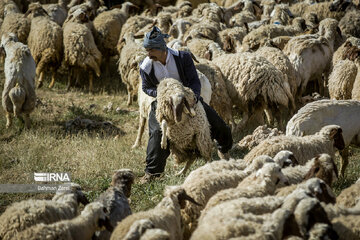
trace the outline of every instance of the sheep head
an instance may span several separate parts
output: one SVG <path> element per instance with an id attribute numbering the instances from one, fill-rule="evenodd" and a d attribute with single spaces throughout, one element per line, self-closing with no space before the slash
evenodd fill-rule
<path id="1" fill-rule="evenodd" d="M 118 187 L 122 190 L 126 197 L 129 198 L 131 194 L 131 189 L 132 185 L 134 182 L 135 176 L 131 169 L 121 169 L 120 170 L 116 170 L 112 177 L 112 179 L 111 186 Z"/>
<path id="2" fill-rule="evenodd" d="M 335 178 L 338 178 L 338 171 L 336 165 L 330 155 L 326 154 L 321 154 L 316 157 L 315 156 L 314 164 L 311 168 L 307 174 L 304 179 L 306 180 L 315 177 L 319 178 L 325 181 L 325 183 L 331 185 L 334 179 L 333 176 L 335 173 Z"/>
<path id="3" fill-rule="evenodd" d="M 108 217 L 108 212 L 107 210 L 102 203 L 98 202 L 93 202 L 89 204 L 88 204 L 81 213 L 81 215 L 85 218 L 93 219 L 95 221 L 95 225 L 98 231 L 99 230 L 103 230 L 105 226 L 105 228 L 112 233 L 113 229 L 110 220 Z"/>
<path id="4" fill-rule="evenodd" d="M 261 184 L 266 184 L 270 181 L 269 180 L 276 185 L 280 182 L 284 183 L 285 185 L 289 185 L 288 178 L 287 180 L 286 176 L 282 173 L 281 168 L 277 163 L 266 163 L 262 168 L 257 171 L 255 175 L 256 179 L 261 179 Z"/>
<path id="5" fill-rule="evenodd" d="M 182 210 L 184 207 L 185 209 L 186 201 L 188 201 L 198 206 L 202 206 L 198 203 L 191 197 L 187 194 L 183 187 L 179 186 L 167 186 L 165 189 L 164 196 L 170 197 L 171 198 L 178 202 Z"/>
<path id="6" fill-rule="evenodd" d="M 360 50 L 357 46 L 353 46 L 351 42 L 349 41 L 347 41 L 344 46 L 345 48 L 345 52 L 343 56 L 343 59 L 350 59 L 348 60 L 353 61 L 360 57 Z"/>
<path id="7" fill-rule="evenodd" d="M 322 128 L 318 134 L 322 135 L 333 141 L 333 146 L 339 150 L 343 150 L 345 147 L 345 143 L 342 134 L 342 130 L 340 126 L 336 125 L 327 125 Z"/>
<path id="8" fill-rule="evenodd" d="M 282 167 L 286 167 L 291 165 L 292 166 L 299 165 L 298 161 L 297 160 L 291 151 L 283 150 L 281 151 L 275 155 L 274 160 L 274 161 Z"/>
<path id="9" fill-rule="evenodd" d="M 223 21 L 228 27 L 230 24 L 230 19 L 237 13 L 241 12 L 244 7 L 244 2 L 241 0 L 231 6 L 227 8 L 223 9 Z"/>
<path id="10" fill-rule="evenodd" d="M 24 16 L 25 17 L 32 16 L 29 18 L 34 18 L 40 16 L 47 16 L 49 17 L 48 13 L 46 12 L 40 3 L 36 2 L 30 4 L 28 9 Z"/>
<path id="11" fill-rule="evenodd" d="M 326 204 L 331 203 L 333 204 L 336 203 L 336 198 L 330 187 L 322 180 L 318 178 L 311 178 L 305 182 L 304 188 L 310 195 L 316 198 L 320 201 L 326 203 Z"/>

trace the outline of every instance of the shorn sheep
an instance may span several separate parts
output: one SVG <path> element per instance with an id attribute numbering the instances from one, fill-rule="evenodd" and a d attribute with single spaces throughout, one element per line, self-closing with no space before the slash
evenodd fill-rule
<path id="1" fill-rule="evenodd" d="M 56 23 L 52 21 L 46 12 L 39 3 L 33 3 L 29 5 L 29 8 L 25 16 L 29 16 L 31 19 L 31 27 L 30 32 L 28 38 L 28 44 L 35 61 L 37 65 L 36 69 L 36 73 L 38 76 L 38 87 L 42 87 L 44 76 L 45 70 L 51 70 L 51 83 L 49 84 L 49 88 L 52 88 L 55 82 L 55 76 L 57 70 L 60 66 L 63 55 L 63 32 L 61 27 Z"/>
<path id="2" fill-rule="evenodd" d="M 100 230 L 106 227 L 110 231 L 114 230 L 109 226 L 109 220 L 107 216 L 106 209 L 100 202 L 94 202 L 87 205 L 81 213 L 80 215 L 75 218 L 54 223 L 48 225 L 43 223 L 37 225 L 20 232 L 16 235 L 16 239 L 23 240 L 27 240 L 31 239 L 36 240 L 44 239 L 53 240 L 59 239 L 76 240 L 80 239 L 87 240 L 91 239 L 96 230 Z"/>
<path id="3" fill-rule="evenodd" d="M 186 200 L 190 201 L 195 202 L 192 198 L 188 196 L 183 188 L 179 186 L 167 186 L 164 193 L 164 197 L 158 205 L 154 208 L 144 212 L 139 212 L 131 215 L 126 218 L 121 222 L 118 225 L 112 233 L 111 240 L 138 239 L 139 238 L 125 238 L 125 236 L 141 236 L 142 234 L 147 229 L 155 228 L 165 230 L 169 235 L 171 240 L 182 240 L 181 219 L 180 210 L 185 204 Z M 139 225 L 139 220 L 144 220 L 139 228 L 134 225 Z M 142 233 L 139 233 L 140 230 Z"/>
<path id="4" fill-rule="evenodd" d="M 352 100 L 322 100 L 310 103 L 300 109 L 298 113 L 293 116 L 289 121 L 286 128 L 286 136 L 304 136 L 313 134 L 317 132 L 326 125 L 332 124 L 336 124 L 340 126 L 342 130 L 342 134 L 346 148 L 340 152 L 341 158 L 341 162 L 340 171 L 341 175 L 344 175 L 346 167 L 348 164 L 348 146 L 352 143 L 360 147 L 360 101 Z"/>
<path id="5" fill-rule="evenodd" d="M 0 239 L 7 240 L 13 239 L 17 232 L 21 232 L 30 227 L 40 223 L 49 224 L 63 220 L 74 218 L 77 214 L 79 203 L 87 204 L 88 202 L 84 194 L 81 190 L 81 187 L 77 184 L 70 184 L 70 190 L 64 191 L 58 191 L 52 200 L 28 200 L 14 203 L 9 207 L 6 210 L 0 217 Z M 63 188 L 68 187 L 66 183 Z"/>
<path id="6" fill-rule="evenodd" d="M 89 81 L 89 91 L 93 92 L 93 83 L 94 73 L 99 77 L 101 73 L 100 67 L 102 56 L 95 43 L 94 38 L 91 31 L 90 24 L 89 20 L 85 12 L 78 8 L 74 13 L 70 14 L 65 22 L 63 27 L 64 35 L 63 42 L 64 40 L 64 54 L 65 64 L 69 67 L 68 82 L 68 91 L 72 85 L 72 78 L 75 77 L 77 82 L 79 81 L 80 73 L 81 69 L 82 70 L 88 71 Z"/>
<path id="7" fill-rule="evenodd" d="M 157 88 L 157 100 L 156 119 L 160 124 L 163 135 L 162 134 L 161 147 L 165 150 L 169 139 L 170 149 L 177 163 L 187 162 L 185 166 L 178 174 L 185 173 L 197 156 L 202 156 L 208 161 L 210 161 L 213 144 L 211 139 L 210 130 L 210 126 L 204 109 L 200 100 L 197 104 L 194 92 L 189 88 L 185 87 L 177 80 L 170 78 L 166 78 L 160 82 Z M 196 154 L 197 150 L 201 154 Z"/>
<path id="8" fill-rule="evenodd" d="M 257 156 L 262 155 L 266 155 L 273 156 L 277 153 L 282 150 L 288 150 L 292 152 L 300 165 L 304 165 L 307 161 L 318 155 L 318 154 L 325 153 L 329 154 L 335 160 L 335 153 L 336 149 L 342 150 L 345 146 L 344 140 L 342 134 L 342 130 L 340 126 L 336 125 L 328 125 L 323 127 L 320 131 L 313 135 L 306 136 L 302 137 L 296 136 L 277 136 L 262 142 L 257 146 L 250 151 L 244 158 L 245 162 L 250 162 Z"/>
<path id="9" fill-rule="evenodd" d="M 5 111 L 7 120 L 6 127 L 9 128 L 12 123 L 11 115 L 14 114 L 15 117 L 21 117 L 24 113 L 25 125 L 29 129 L 31 124 L 30 119 L 30 113 L 34 110 L 36 101 L 35 84 L 35 75 L 36 67 L 35 62 L 28 47 L 22 43 L 18 42 L 17 37 L 13 34 L 6 34 L 2 36 L 0 48 L 4 50 L 6 54 L 4 66 L 5 80 L 4 88 L 2 94 L 2 105 Z"/>

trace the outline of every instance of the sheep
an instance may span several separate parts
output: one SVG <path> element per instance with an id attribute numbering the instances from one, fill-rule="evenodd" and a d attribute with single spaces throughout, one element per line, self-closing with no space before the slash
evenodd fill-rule
<path id="1" fill-rule="evenodd" d="M 354 206 L 358 203 L 356 202 L 360 202 L 360 195 L 359 197 L 360 189 L 360 182 L 358 179 L 358 181 L 349 187 L 343 190 L 342 191 L 337 197 L 336 200 L 336 204 L 340 206 L 343 206 L 349 208 L 356 207 Z"/>
<path id="2" fill-rule="evenodd" d="M 63 28 L 64 35 L 63 39 L 64 45 L 64 58 L 65 64 L 69 67 L 68 82 L 67 89 L 69 90 L 72 85 L 72 79 L 74 75 L 78 83 L 80 74 L 80 69 L 88 71 L 89 79 L 89 91 L 93 93 L 93 72 L 99 77 L 101 73 L 100 66 L 102 57 L 101 53 L 96 46 L 89 24 L 89 20 L 85 12 L 80 9 L 69 15 L 67 21 L 65 21 Z"/>
<path id="3" fill-rule="evenodd" d="M 319 86 L 320 94 L 324 95 L 325 91 L 325 84 L 322 79 L 322 75 L 325 71 L 325 75 L 329 74 L 331 61 L 331 57 L 334 51 L 336 41 L 338 34 L 336 30 L 338 23 L 335 19 L 326 19 L 321 21 L 319 27 L 320 31 L 320 35 L 305 35 L 291 38 L 284 48 L 284 53 L 288 56 L 295 69 L 298 73 L 301 80 L 299 88 L 299 96 L 302 96 L 305 92 L 308 82 L 314 79 Z"/>
<path id="4" fill-rule="evenodd" d="M 266 156 L 258 156 L 248 167 L 240 160 L 230 160 L 228 161 L 222 160 L 209 163 L 191 172 L 182 185 L 188 194 L 198 203 L 203 206 L 198 206 L 193 204 L 187 203 L 182 211 L 182 216 L 185 222 L 189 227 L 188 231 L 192 232 L 196 226 L 196 219 L 200 216 L 200 212 L 205 206 L 210 197 L 222 190 L 236 187 L 241 180 L 254 171 L 259 170 L 266 162 L 276 162 L 282 166 L 291 156 L 291 152 L 282 151 L 275 156 L 274 160 Z"/>
<path id="5" fill-rule="evenodd" d="M 280 4 L 275 6 L 270 16 L 271 16 L 271 20 L 270 23 L 273 24 L 288 25 L 289 21 L 290 23 L 290 18 L 293 18 L 293 16 L 289 9 L 289 5 L 285 4 Z"/>
<path id="6" fill-rule="evenodd" d="M 204 158 L 208 161 L 211 159 L 211 152 L 213 145 L 210 134 L 210 126 L 206 116 L 206 114 L 201 102 L 196 102 L 195 93 L 189 88 L 185 87 L 177 80 L 170 78 L 166 78 L 161 81 L 157 88 L 157 100 L 156 119 L 160 124 L 163 135 L 162 134 L 161 146 L 164 150 L 167 146 L 167 137 L 170 141 L 170 149 L 177 163 L 186 162 L 185 167 L 177 174 L 182 174 L 186 172 L 198 154 L 191 150 L 197 149 Z"/>
<path id="7" fill-rule="evenodd" d="M 57 69 L 59 68 L 62 60 L 63 48 L 63 33 L 62 29 L 59 25 L 52 21 L 46 12 L 39 3 L 33 3 L 29 5 L 29 9 L 25 15 L 31 17 L 31 27 L 28 38 L 28 44 L 35 61 L 37 65 L 36 69 L 36 73 L 38 76 L 38 87 L 42 87 L 44 76 L 46 70 L 50 69 L 52 74 L 51 79 L 51 83 L 49 84 L 49 88 L 53 88 L 55 81 L 55 77 Z"/>
<path id="8" fill-rule="evenodd" d="M 51 20 L 62 26 L 67 17 L 67 7 L 66 5 L 67 1 L 65 0 L 59 0 L 57 4 L 46 4 L 42 5 L 44 9 L 48 14 L 49 15 Z"/>
<path id="9" fill-rule="evenodd" d="M 20 13 L 8 12 L 7 12 L 3 20 L 3 22 L 0 28 L 0 37 L 4 35 L 4 34 L 13 33 L 16 35 L 19 41 L 25 44 L 27 43 L 27 39 L 30 31 L 31 22 L 28 18 L 24 18 L 24 15 Z M 9 5 L 5 5 L 5 10 L 7 9 Z"/>
<path id="10" fill-rule="evenodd" d="M 266 126 L 268 125 L 263 125 L 256 128 L 251 135 L 249 135 L 245 136 L 242 140 L 238 142 L 236 146 L 241 149 L 251 150 L 261 142 L 266 139 L 276 136 L 283 135 L 284 133 L 276 128 L 271 129 Z"/>
<path id="11" fill-rule="evenodd" d="M 0 237 L 2 239 L 14 239 L 17 232 L 20 232 L 37 224 L 44 223 L 49 224 L 57 222 L 62 220 L 74 218 L 77 214 L 78 207 L 79 203 L 87 204 L 88 202 L 79 185 L 73 183 L 70 185 L 66 184 L 62 187 L 65 189 L 70 188 L 70 190 L 62 191 L 57 191 L 52 200 L 33 200 L 31 199 L 14 203 L 6 209 L 4 213 L 0 217 L 1 228 Z"/>
<path id="12" fill-rule="evenodd" d="M 108 230 L 112 230 L 109 225 L 109 221 L 106 214 L 106 210 L 102 204 L 98 202 L 94 202 L 87 205 L 81 213 L 80 215 L 75 218 L 61 221 L 54 223 L 48 225 L 43 223 L 38 224 L 21 232 L 16 235 L 16 239 L 22 240 L 29 239 L 65 239 L 72 240 L 79 239 L 90 240 L 95 231 L 102 229 L 105 225 Z"/>
<path id="13" fill-rule="evenodd" d="M 69 10 L 68 13 L 68 17 L 74 13 L 78 10 L 81 9 L 80 11 L 82 11 L 86 13 L 86 14 L 89 18 L 89 20 L 93 21 L 96 16 L 96 11 L 100 6 L 100 0 L 86 0 L 82 3 L 81 3 L 82 1 L 77 5 L 76 1 L 71 1 L 67 6 Z M 66 20 L 65 21 L 66 23 Z"/>
<path id="14" fill-rule="evenodd" d="M 227 90 L 233 103 L 242 110 L 243 117 L 237 128 L 240 129 L 244 128 L 249 121 L 249 116 L 262 114 L 265 109 L 269 109 L 274 114 L 280 125 L 282 124 L 283 117 L 280 113 L 282 108 L 285 112 L 289 107 L 291 110 L 294 101 L 289 86 L 284 83 L 283 74 L 264 58 L 260 57 L 253 53 L 236 53 L 221 56 L 213 60 L 213 63 L 219 67 L 225 77 Z"/>
<path id="15" fill-rule="evenodd" d="M 340 150 L 344 149 L 345 145 L 344 140 L 342 134 L 342 130 L 340 126 L 336 125 L 328 125 L 323 127 L 322 127 L 320 131 L 313 135 L 306 136 L 302 137 L 296 136 L 278 136 L 264 141 L 254 148 L 244 157 L 244 161 L 249 162 L 257 156 L 265 154 L 270 156 L 274 156 L 278 152 L 281 150 L 288 150 L 292 152 L 300 165 L 304 165 L 307 161 L 318 155 L 318 154 L 325 153 L 329 154 L 335 160 L 335 152 L 336 148 Z"/>
<path id="16" fill-rule="evenodd" d="M 131 193 L 131 187 L 134 182 L 135 177 L 132 171 L 128 169 L 121 169 L 116 171 L 112 177 L 111 187 L 110 187 L 95 200 L 96 201 L 102 203 L 106 209 L 108 213 L 109 218 L 111 227 L 115 228 L 117 224 L 132 213 L 129 204 L 128 199 Z M 110 239 L 111 234 L 112 233 L 106 230 L 101 232 L 97 235 L 97 239 Z"/>
<path id="17" fill-rule="evenodd" d="M 222 50 L 220 45 L 212 40 L 206 39 L 195 38 L 190 40 L 185 45 L 189 48 L 190 52 L 197 56 L 201 58 L 204 58 L 210 60 L 226 53 Z"/>
<path id="18" fill-rule="evenodd" d="M 179 186 L 166 186 L 164 193 L 164 197 L 158 205 L 154 208 L 144 212 L 140 212 L 133 214 L 129 216 L 119 223 L 113 232 L 111 236 L 111 240 L 121 239 L 125 239 L 125 236 L 129 236 L 130 229 L 134 235 L 142 235 L 139 231 L 143 232 L 147 229 L 151 228 L 155 228 L 165 230 L 169 235 L 171 240 L 182 240 L 181 219 L 180 210 L 184 205 L 186 200 L 190 201 L 195 202 L 191 197 L 189 197 L 183 188 Z M 139 223 L 139 219 L 148 222 L 148 224 L 143 224 L 142 227 L 136 228 L 131 227 Z"/>
<path id="19" fill-rule="evenodd" d="M 141 236 L 140 240 L 170 240 L 170 235 L 165 231 L 161 229 L 147 229 L 143 235 Z"/>
<path id="20" fill-rule="evenodd" d="M 122 46 L 121 42 L 124 37 L 125 34 L 130 33 L 136 34 L 137 32 L 147 25 L 153 23 L 153 20 L 150 18 L 139 15 L 134 15 L 136 16 L 129 17 L 123 25 L 121 29 L 119 40 L 117 47 L 118 53 L 120 54 Z"/>
<path id="21" fill-rule="evenodd" d="M 5 15 L 6 15 L 4 10 L 7 5 L 11 5 L 8 7 L 14 10 L 19 13 L 20 11 L 17 6 L 15 2 L 12 0 L 5 0 L 0 2 L 0 19 L 4 19 Z"/>
<path id="22" fill-rule="evenodd" d="M 358 69 L 355 63 L 349 60 L 341 60 L 334 66 L 329 78 L 328 82 L 329 94 L 331 99 L 342 100 L 352 99 L 352 91 L 353 87 L 358 71 Z"/>
<path id="23" fill-rule="evenodd" d="M 305 24 L 305 20 L 301 18 L 295 18 L 293 21 L 291 26 L 285 26 L 273 24 L 269 25 L 263 25 L 247 34 L 244 38 L 242 44 L 243 42 L 243 50 L 247 50 L 250 49 L 255 50 L 257 49 L 265 43 L 265 39 L 269 38 L 273 38 L 281 36 L 293 36 L 297 34 L 302 33 L 305 29 L 306 28 Z"/>
<path id="24" fill-rule="evenodd" d="M 334 53 L 332 59 L 332 65 L 335 66 L 339 62 L 337 61 L 348 59 L 352 61 L 354 61 L 356 58 L 357 48 L 360 48 L 360 38 L 350 37 L 346 39 L 346 40 Z"/>
<path id="25" fill-rule="evenodd" d="M 359 222 L 360 217 L 356 215 L 349 215 L 347 216 L 343 216 L 336 218 L 332 220 L 333 227 L 336 232 L 339 236 L 339 239 L 342 240 L 354 239 L 359 239 L 360 237 L 360 220 Z"/>
<path id="26" fill-rule="evenodd" d="M 134 96 L 136 96 L 136 92 L 138 88 L 139 80 L 139 64 L 144 60 L 147 55 L 146 51 L 140 44 L 136 43 L 133 35 L 130 33 L 126 34 L 122 40 L 123 47 L 121 49 L 120 55 L 118 63 L 118 70 L 120 74 L 122 81 L 126 84 L 127 88 L 128 96 L 127 104 L 128 106 L 132 104 Z"/>
<path id="27" fill-rule="evenodd" d="M 233 16 L 230 16 L 231 18 L 228 17 L 225 22 L 229 27 L 245 27 L 247 22 L 252 22 L 260 19 L 261 11 L 259 4 L 255 1 L 254 1 L 247 0 L 242 2 L 243 7 L 240 5 L 238 5 L 238 9 L 242 7 L 242 11 L 236 14 L 233 14 Z"/>
<path id="28" fill-rule="evenodd" d="M 337 169 L 333 159 L 327 154 L 321 154 L 310 160 L 304 165 L 299 165 L 292 167 L 288 167 L 282 170 L 283 173 L 288 180 L 289 184 L 297 184 L 301 182 L 310 178 L 315 177 L 322 179 L 326 184 L 331 185 L 338 175 Z"/>
<path id="29" fill-rule="evenodd" d="M 359 16 L 360 12 L 359 10 L 354 10 L 350 11 L 347 11 L 344 17 L 343 16 L 339 22 L 339 27 L 343 35 L 347 36 L 348 37 L 352 36 L 355 37 L 360 38 L 360 30 L 359 26 L 360 24 L 360 20 Z"/>
<path id="30" fill-rule="evenodd" d="M 238 184 L 237 188 L 232 188 L 220 191 L 210 198 L 202 214 L 206 214 L 207 211 L 220 203 L 224 202 L 241 197 L 245 197 L 249 198 L 254 197 L 262 197 L 268 195 L 270 195 L 274 193 L 278 183 L 279 182 L 287 183 L 287 179 L 286 179 L 281 171 L 281 167 L 276 163 L 266 163 L 262 168 L 251 174 Z"/>
<path id="31" fill-rule="evenodd" d="M 287 137 L 299 136 L 305 136 L 305 138 L 312 138 L 306 135 L 317 133 L 320 129 L 324 129 L 327 124 L 336 124 L 341 127 L 344 144 L 344 149 L 338 149 L 343 151 L 340 152 L 341 158 L 340 172 L 341 176 L 344 176 L 346 167 L 348 164 L 348 146 L 352 143 L 356 145 L 360 144 L 359 136 L 360 130 L 360 125 L 359 116 L 360 102 L 353 100 L 322 100 L 308 104 L 297 112 L 289 121 L 286 128 L 286 133 Z M 335 147 L 337 140 L 335 137 Z"/>
<path id="32" fill-rule="evenodd" d="M 24 113 L 25 127 L 29 129 L 31 124 L 30 119 L 30 113 L 34 110 L 36 101 L 35 84 L 35 71 L 36 67 L 35 62 L 28 47 L 22 43 L 18 42 L 17 38 L 13 33 L 2 35 L 0 47 L 6 54 L 4 65 L 5 78 L 5 82 L 2 94 L 2 105 L 5 111 L 6 117 L 6 128 L 10 127 L 12 123 L 12 113 L 16 117 L 20 118 Z"/>
<path id="33" fill-rule="evenodd" d="M 241 27 L 234 27 L 232 28 L 228 28 L 223 30 L 218 33 L 218 42 L 222 44 L 222 49 L 227 52 L 232 53 L 241 51 L 241 44 L 243 39 L 247 33 L 245 28 Z"/>

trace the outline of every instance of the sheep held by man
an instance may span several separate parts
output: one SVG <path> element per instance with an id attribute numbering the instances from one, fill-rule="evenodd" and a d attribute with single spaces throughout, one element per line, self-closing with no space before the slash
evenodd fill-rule
<path id="1" fill-rule="evenodd" d="M 5 77 L 5 82 L 2 94 L 2 105 L 5 111 L 7 121 L 6 126 L 8 129 L 12 123 L 11 115 L 14 114 L 15 117 L 20 117 L 24 114 L 26 127 L 30 129 L 30 113 L 34 110 L 36 101 L 35 86 L 35 75 L 36 65 L 28 47 L 22 43 L 18 42 L 17 37 L 13 34 L 6 34 L 2 36 L 0 48 L 4 50 L 6 55 L 4 67 Z"/>
<path id="2" fill-rule="evenodd" d="M 157 88 L 158 93 L 157 98 L 156 118 L 160 125 L 163 133 L 161 142 L 161 146 L 164 150 L 167 146 L 167 138 L 169 139 L 170 149 L 177 163 L 186 162 L 186 166 L 178 173 L 180 174 L 185 173 L 197 156 L 203 156 L 207 161 L 211 160 L 211 154 L 213 145 L 210 133 L 210 126 L 204 109 L 200 101 L 196 103 L 196 98 L 194 92 L 189 88 L 185 87 L 177 80 L 170 78 L 168 78 L 161 81 Z M 200 154 L 196 154 L 197 150 Z"/>

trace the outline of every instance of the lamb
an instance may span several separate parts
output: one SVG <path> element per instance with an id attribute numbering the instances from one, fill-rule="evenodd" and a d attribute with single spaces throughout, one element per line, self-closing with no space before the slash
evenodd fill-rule
<path id="1" fill-rule="evenodd" d="M 349 187 L 343 190 L 342 191 L 338 196 L 336 199 L 336 203 L 337 205 L 349 208 L 355 207 L 355 206 L 359 201 L 360 203 L 360 195 L 359 197 L 360 189 L 360 182 L 358 179 L 358 181 Z"/>
<path id="2" fill-rule="evenodd" d="M 28 228 L 41 223 L 51 224 L 62 220 L 74 218 L 77 214 L 78 207 L 79 203 L 87 204 L 88 202 L 79 185 L 71 183 L 71 185 L 67 184 L 64 185 L 64 189 L 70 188 L 70 190 L 62 191 L 58 191 L 52 200 L 33 200 L 31 199 L 15 203 L 8 207 L 4 213 L 0 217 L 0 238 L 5 240 L 8 239 L 14 239 L 17 232 L 21 232 Z"/>
<path id="3" fill-rule="evenodd" d="M 51 79 L 51 83 L 49 84 L 49 88 L 52 88 L 55 82 L 55 77 L 57 69 L 59 68 L 62 60 L 63 48 L 63 33 L 62 29 L 59 25 L 52 21 L 46 12 L 39 3 L 33 3 L 29 5 L 29 8 L 25 16 L 31 15 L 31 29 L 28 38 L 28 44 L 35 61 L 37 65 L 36 70 L 36 74 L 39 76 L 38 81 L 38 87 L 42 87 L 44 76 L 46 70 L 50 69 L 52 74 Z"/>
<path id="4" fill-rule="evenodd" d="M 198 203 L 202 206 L 198 206 L 193 204 L 187 203 L 182 211 L 182 215 L 185 224 L 187 224 L 189 229 L 185 230 L 192 232 L 196 227 L 196 221 L 200 215 L 200 211 L 203 209 L 207 202 L 213 195 L 222 190 L 236 187 L 240 181 L 253 172 L 261 168 L 266 162 L 277 162 L 280 166 L 285 165 L 285 162 L 290 160 L 292 153 L 286 151 L 282 151 L 275 156 L 274 160 L 266 156 L 259 156 L 248 166 L 244 165 L 244 162 L 240 160 L 222 160 L 209 163 L 191 172 L 182 185 L 186 192 Z"/>
<path id="5" fill-rule="evenodd" d="M 195 202 L 191 197 L 189 197 L 183 188 L 179 186 L 167 186 L 164 193 L 164 197 L 158 205 L 154 208 L 144 212 L 140 212 L 130 215 L 117 225 L 111 236 L 111 240 L 121 239 L 125 239 L 125 236 L 133 235 L 137 236 L 143 234 L 138 231 L 144 232 L 146 229 L 155 228 L 165 230 L 169 235 L 171 240 L 182 240 L 181 219 L 180 210 L 184 205 L 186 200 L 190 201 Z M 139 220 L 144 220 L 149 224 L 142 224 L 141 223 L 142 227 L 134 227 L 133 229 L 134 224 L 139 226 Z"/>
<path id="6" fill-rule="evenodd" d="M 257 49 L 265 43 L 265 39 L 269 38 L 273 38 L 281 36 L 293 36 L 297 34 L 301 33 L 305 30 L 306 26 L 305 24 L 305 20 L 301 18 L 295 18 L 291 26 L 285 26 L 273 24 L 269 25 L 264 25 L 252 31 L 245 36 L 243 40 L 243 50 L 247 50 L 250 49 L 255 50 Z"/>
<path id="7" fill-rule="evenodd" d="M 92 34 L 89 20 L 85 12 L 80 9 L 69 15 L 67 20 L 64 24 L 63 28 L 64 34 L 64 56 L 65 64 L 69 67 L 68 82 L 67 89 L 69 90 L 72 85 L 72 79 L 74 75 L 78 83 L 80 74 L 80 69 L 88 71 L 89 77 L 89 91 L 93 93 L 93 75 L 94 73 L 99 77 L 101 73 L 100 67 L 102 56 L 101 52 L 97 48 Z"/>
<path id="8" fill-rule="evenodd" d="M 131 193 L 131 187 L 134 182 L 135 177 L 132 171 L 128 169 L 121 169 L 116 171 L 112 177 L 111 187 L 110 187 L 95 200 L 96 201 L 102 203 L 106 209 L 109 217 L 111 227 L 114 229 L 120 221 L 121 221 L 132 213 L 130 208 L 128 199 Z M 97 234 L 97 239 L 110 239 L 111 233 L 106 230 Z"/>
<path id="9" fill-rule="evenodd" d="M 284 49 L 284 53 L 288 56 L 290 61 L 299 75 L 301 84 L 298 89 L 299 93 L 298 95 L 302 96 L 305 92 L 308 82 L 314 79 L 319 86 L 320 94 L 324 95 L 325 91 L 325 84 L 322 79 L 322 73 L 329 74 L 332 54 L 333 54 L 338 37 L 337 28 L 338 22 L 333 19 L 326 19 L 320 22 L 319 31 L 320 35 L 305 35 L 294 37 L 288 42 Z"/>
<path id="10" fill-rule="evenodd" d="M 30 31 L 31 22 L 28 18 L 24 18 L 24 15 L 20 13 L 12 12 L 7 11 L 7 12 L 3 20 L 3 22 L 0 28 L 0 37 L 4 35 L 4 34 L 13 33 L 17 36 L 19 42 L 26 44 L 27 43 L 27 39 Z M 11 5 L 5 5 L 5 11 L 9 6 Z"/>
<path id="11" fill-rule="evenodd" d="M 156 119 L 160 124 L 163 135 L 162 134 L 161 146 L 164 150 L 167 146 L 167 137 L 170 141 L 170 149 L 177 163 L 186 162 L 185 166 L 178 174 L 185 173 L 195 159 L 199 155 L 190 150 L 197 149 L 204 158 L 208 161 L 211 159 L 211 152 L 213 145 L 210 134 L 210 126 L 206 116 L 206 114 L 201 102 L 196 102 L 195 93 L 189 88 L 185 87 L 178 81 L 172 78 L 168 78 L 161 81 L 157 88 L 157 100 Z"/>
<path id="12" fill-rule="evenodd" d="M 334 160 L 335 156 L 335 148 L 342 150 L 345 145 L 344 140 L 342 134 L 342 130 L 340 126 L 336 125 L 327 125 L 322 127 L 320 131 L 313 135 L 306 136 L 302 137 L 296 136 L 278 136 L 264 141 L 254 148 L 244 157 L 244 161 L 249 162 L 257 156 L 265 154 L 270 156 L 274 156 L 278 152 L 281 150 L 288 150 L 292 152 L 298 161 L 300 165 L 304 165 L 308 160 L 322 153 L 326 153 L 330 155 Z"/>
<path id="13" fill-rule="evenodd" d="M 287 180 L 281 171 L 281 167 L 276 163 L 266 163 L 262 168 L 251 174 L 238 184 L 236 188 L 227 189 L 220 191 L 210 198 L 202 214 L 206 214 L 207 211 L 220 203 L 235 199 L 242 197 L 252 198 L 253 197 L 262 197 L 268 195 L 270 195 L 274 193 L 279 182 L 287 183 Z"/>
<path id="14" fill-rule="evenodd" d="M 5 82 L 2 94 L 2 105 L 5 111 L 6 117 L 6 128 L 10 127 L 12 123 L 12 113 L 16 117 L 20 117 L 24 114 L 26 128 L 30 128 L 31 123 L 30 120 L 30 113 L 34 110 L 36 101 L 35 84 L 35 71 L 36 67 L 34 59 L 31 55 L 30 50 L 27 46 L 19 42 L 14 34 L 10 33 L 9 35 L 6 34 L 2 36 L 0 48 L 1 48 L 5 51 L 6 55 L 4 66 L 5 78 Z"/>
<path id="15" fill-rule="evenodd" d="M 243 117 L 237 128 L 240 129 L 244 128 L 248 122 L 250 116 L 255 115 L 260 115 L 262 118 L 262 114 L 265 109 L 269 109 L 274 114 L 279 124 L 282 124 L 283 116 L 279 113 L 283 110 L 286 111 L 287 109 L 292 107 L 293 97 L 290 91 L 289 85 L 284 84 L 283 74 L 264 58 L 252 53 L 236 53 L 221 56 L 213 60 L 213 63 L 217 65 L 221 70 L 226 80 L 227 90 L 232 101 L 243 112 Z"/>
<path id="16" fill-rule="evenodd" d="M 82 214 L 75 218 L 54 223 L 48 225 L 43 223 L 38 224 L 21 232 L 16 235 L 16 239 L 22 240 L 29 239 L 66 239 L 70 240 L 81 239 L 88 240 L 92 239 L 92 235 L 94 234 L 96 230 L 99 230 L 106 226 L 108 230 L 112 230 L 109 225 L 109 221 L 106 214 L 106 210 L 102 204 L 98 202 L 94 202 L 87 205 L 81 213 Z"/>
<path id="17" fill-rule="evenodd" d="M 314 134 L 321 129 L 324 129 L 327 124 L 336 124 L 341 127 L 344 144 L 344 149 L 339 148 L 341 157 L 340 174 L 344 176 L 346 167 L 348 164 L 348 146 L 352 143 L 356 145 L 360 144 L 359 136 L 360 130 L 360 125 L 359 116 L 360 102 L 353 100 L 321 100 L 308 104 L 289 120 L 286 129 L 286 133 L 287 137 L 298 136 L 297 138 L 304 135 L 307 139 L 312 137 L 306 135 Z M 334 135 L 335 147 L 340 143 L 337 143 L 338 139 Z"/>
<path id="18" fill-rule="evenodd" d="M 94 38 L 100 52 L 102 53 L 105 67 L 109 65 L 110 57 L 117 55 L 116 47 L 122 27 L 130 15 L 136 8 L 136 6 L 129 2 L 127 2 L 122 5 L 121 9 L 115 8 L 111 10 L 103 12 L 96 17 L 93 22 L 95 31 Z M 105 72 L 108 73 L 108 68 L 106 68 Z"/>

